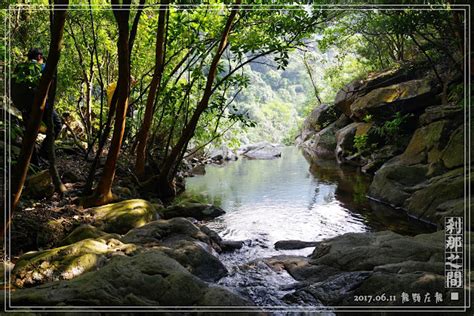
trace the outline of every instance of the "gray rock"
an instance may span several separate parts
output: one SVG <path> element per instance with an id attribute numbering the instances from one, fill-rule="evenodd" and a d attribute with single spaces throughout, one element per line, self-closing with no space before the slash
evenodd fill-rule
<path id="1" fill-rule="evenodd" d="M 215 282 L 228 274 L 226 267 L 223 264 L 215 255 L 215 251 L 207 244 L 197 241 L 192 242 L 185 240 L 179 240 L 181 241 L 176 241 L 166 247 L 159 248 L 170 257 L 176 260 L 190 272 L 194 275 L 205 281 L 211 282 Z"/>
<path id="2" fill-rule="evenodd" d="M 336 132 L 341 128 L 350 122 L 344 114 L 339 117 L 339 119 L 329 125 L 320 131 L 313 135 L 300 146 L 314 159 L 335 159 L 335 154 L 337 142 L 336 137 Z"/>
<path id="3" fill-rule="evenodd" d="M 294 249 L 299 249 L 316 246 L 319 242 L 311 242 L 296 240 L 284 240 L 280 241 L 277 241 L 274 246 L 277 250 L 281 249 L 285 250 Z"/>
<path id="4" fill-rule="evenodd" d="M 168 219 L 176 217 L 190 217 L 194 218 L 198 220 L 204 220 L 213 219 L 226 213 L 219 207 L 210 204 L 206 204 L 191 202 L 184 202 L 179 204 L 171 206 L 165 209 L 159 210 L 160 217 L 164 219 Z"/>
<path id="5" fill-rule="evenodd" d="M 456 119 L 463 116 L 463 108 L 457 105 L 450 104 L 446 105 L 438 105 L 427 107 L 422 115 L 418 118 L 421 125 L 428 125 L 433 122 L 446 119 Z"/>
<path id="6" fill-rule="evenodd" d="M 251 159 L 260 159 L 264 160 L 273 159 L 281 157 L 281 148 L 273 144 L 266 142 L 261 142 L 261 143 L 249 145 L 243 147 L 239 149 L 239 153 L 245 157 Z"/>
<path id="7" fill-rule="evenodd" d="M 130 230 L 121 240 L 125 243 L 130 243 L 142 245 L 155 243 L 161 245 L 170 245 L 177 240 L 201 241 L 207 244 L 211 244 L 210 237 L 206 234 L 197 226 L 187 219 L 183 218 L 173 218 L 168 220 L 159 220 L 151 222 L 141 227 Z"/>
<path id="8" fill-rule="evenodd" d="M 313 110 L 308 116 L 303 123 L 303 127 L 297 142 L 298 145 L 308 140 L 309 137 L 320 131 L 329 125 L 336 120 L 341 115 L 341 111 L 337 108 L 332 105 L 328 104 L 323 104 L 316 106 Z"/>
<path id="9" fill-rule="evenodd" d="M 175 306 L 209 305 L 224 304 L 228 306 L 247 306 L 252 305 L 250 302 L 227 290 L 216 286 L 211 286 L 190 273 L 175 260 L 170 258 L 158 250 L 151 250 L 133 257 L 119 256 L 113 257 L 107 265 L 98 271 L 88 273 L 70 281 L 61 281 L 55 282 L 31 289 L 18 290 L 12 293 L 12 305 L 45 305 L 50 306 L 61 305 L 65 306 L 72 305 L 86 305 L 90 306 L 113 305 L 121 306 L 134 305 Z M 220 301 L 216 301 L 211 298 L 219 298 Z"/>
<path id="10" fill-rule="evenodd" d="M 276 270 L 285 269 L 297 280 L 302 281 L 294 292 L 285 296 L 284 300 L 289 303 L 308 304 L 322 303 L 326 305 L 401 305 L 399 294 L 398 301 L 371 302 L 371 304 L 354 300 L 355 295 L 392 295 L 387 293 L 416 292 L 423 293 L 436 291 L 446 296 L 447 292 L 444 286 L 444 231 L 412 237 L 404 236 L 388 231 L 373 233 L 349 233 L 319 242 L 310 258 L 290 256 L 281 256 L 265 259 L 266 263 Z"/>

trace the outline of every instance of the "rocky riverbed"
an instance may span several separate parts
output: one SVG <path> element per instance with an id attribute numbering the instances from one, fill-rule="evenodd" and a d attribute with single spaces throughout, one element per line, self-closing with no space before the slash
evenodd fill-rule
<path id="1" fill-rule="evenodd" d="M 26 253 L 20 257 L 10 272 L 11 284 L 15 290 L 11 292 L 11 301 L 13 306 L 41 306 L 73 305 L 99 306 L 114 305 L 120 306 L 135 305 L 169 306 L 182 305 L 186 306 L 199 305 L 252 306 L 252 302 L 214 283 L 227 274 L 227 269 L 218 258 L 218 253 L 236 247 L 240 247 L 238 243 L 225 242 L 215 233 L 204 226 L 198 224 L 192 217 L 198 218 L 215 216 L 223 211 L 210 205 L 199 205 L 195 204 L 174 206 L 168 209 L 159 208 L 144 200 L 134 199 L 87 210 L 83 212 L 91 217 L 90 224 L 79 226 L 60 242 L 60 247 Z M 190 218 L 171 216 L 177 207 L 184 209 Z M 160 214 L 166 214 L 170 219 L 160 219 Z"/>

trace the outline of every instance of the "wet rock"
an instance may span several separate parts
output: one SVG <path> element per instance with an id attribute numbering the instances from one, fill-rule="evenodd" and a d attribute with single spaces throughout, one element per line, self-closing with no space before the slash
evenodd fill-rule
<path id="1" fill-rule="evenodd" d="M 283 240 L 281 241 L 277 241 L 274 246 L 277 250 L 303 249 L 304 248 L 317 246 L 318 242 L 311 242 L 296 240 Z"/>
<path id="2" fill-rule="evenodd" d="M 95 222 L 94 225 L 97 226 L 106 232 L 123 234 L 129 231 L 130 229 L 143 226 L 147 223 L 157 219 L 157 214 L 156 210 L 152 204 L 145 200 L 137 199 L 133 199 L 115 203 L 109 204 L 88 210 L 87 212 L 93 216 Z"/>
<path id="3" fill-rule="evenodd" d="M 159 210 L 160 217 L 164 219 L 168 219 L 176 217 L 190 217 L 194 218 L 198 220 L 205 220 L 212 219 L 225 214 L 225 211 L 218 207 L 210 204 L 206 204 L 190 202 L 185 202 L 180 204 L 171 206 L 165 209 Z"/>
<path id="4" fill-rule="evenodd" d="M 103 264 L 106 259 L 106 255 L 119 249 L 129 252 L 133 251 L 137 248 L 131 245 L 125 245 L 117 240 L 86 239 L 70 245 L 37 252 L 31 252 L 21 256 L 12 272 L 12 281 L 15 286 L 20 288 L 34 286 L 48 282 L 59 280 L 69 280 L 89 271 L 93 271 Z"/>
<path id="5" fill-rule="evenodd" d="M 239 296 L 219 287 L 210 285 L 191 274 L 175 260 L 155 249 L 132 257 L 118 256 L 113 257 L 108 264 L 98 271 L 90 272 L 70 281 L 60 281 L 48 284 L 32 289 L 19 290 L 12 293 L 12 304 L 17 305 L 45 305 L 49 306 L 60 305 L 66 306 L 71 305 L 82 305 L 95 306 L 106 305 L 127 306 L 131 305 L 172 306 L 212 305 L 224 303 L 228 306 L 247 306 L 252 304 Z M 220 298 L 220 302 L 215 301 L 211 298 Z"/>
<path id="6" fill-rule="evenodd" d="M 38 199 L 51 197 L 54 192 L 54 186 L 52 182 L 52 179 L 50 175 L 48 170 L 44 170 L 33 175 L 26 180 L 26 194 L 34 198 L 38 198 Z"/>
<path id="7" fill-rule="evenodd" d="M 378 120 L 388 119 L 397 112 L 401 112 L 403 114 L 416 112 L 431 105 L 438 101 L 433 97 L 438 93 L 439 88 L 427 78 L 408 81 L 376 89 L 371 91 L 365 95 L 357 98 L 350 106 L 351 116 L 361 120 L 369 114 Z"/>
<path id="8" fill-rule="evenodd" d="M 240 149 L 239 148 L 239 153 L 247 158 L 252 159 L 260 159 L 264 160 L 273 159 L 281 157 L 281 150 L 278 146 L 271 144 L 267 142 L 262 142 L 260 143 L 246 146 Z"/>
<path id="9" fill-rule="evenodd" d="M 291 302 L 292 301 L 303 300 L 308 294 L 318 301 L 326 305 L 336 306 L 341 304 L 341 302 L 351 296 L 354 288 L 356 288 L 362 284 L 362 282 L 370 276 L 369 272 L 362 271 L 360 272 L 345 272 L 332 276 L 325 280 L 320 282 L 314 283 L 297 291 L 293 294 L 288 295 L 284 297 L 284 300 Z"/>
<path id="10" fill-rule="evenodd" d="M 244 244 L 244 242 L 242 241 L 236 241 L 226 240 L 222 240 L 220 244 L 221 249 L 225 252 L 229 252 L 237 250 L 242 248 Z"/>
<path id="11" fill-rule="evenodd" d="M 447 291 L 444 286 L 444 231 L 412 237 L 404 236 L 388 231 L 373 233 L 349 233 L 319 242 L 313 253 L 309 258 L 301 257 L 281 256 L 265 259 L 269 265 L 286 269 L 296 280 L 300 281 L 303 286 L 299 286 L 295 291 L 284 298 L 289 303 L 296 302 L 304 304 L 320 302 L 326 305 L 370 305 L 366 302 L 354 302 L 354 295 L 381 295 L 385 293 L 399 293 L 410 290 L 417 292 L 437 291 L 446 295 Z M 376 302 L 385 306 L 388 302 Z M 399 305 L 399 301 L 388 304 Z"/>

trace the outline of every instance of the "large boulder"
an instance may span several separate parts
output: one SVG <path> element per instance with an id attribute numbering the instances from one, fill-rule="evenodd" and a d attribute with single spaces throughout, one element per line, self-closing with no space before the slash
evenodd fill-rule
<path id="1" fill-rule="evenodd" d="M 87 210 L 87 213 L 93 217 L 94 225 L 100 227 L 104 232 L 124 234 L 133 228 L 140 227 L 156 219 L 157 219 L 157 212 L 154 206 L 146 200 L 138 199 L 133 199 L 131 200 L 126 200 L 121 202 L 109 204 Z"/>
<path id="2" fill-rule="evenodd" d="M 425 78 L 403 82 L 389 86 L 376 89 L 371 91 L 365 95 L 356 99 L 350 106 L 351 116 L 361 120 L 368 115 L 373 117 L 378 120 L 388 119 L 398 112 L 404 114 L 417 112 L 431 105 L 436 104 L 437 100 L 434 96 L 439 92 L 439 87 L 429 79 Z"/>
<path id="3" fill-rule="evenodd" d="M 69 280 L 89 271 L 95 270 L 105 262 L 108 254 L 121 250 L 128 253 L 135 251 L 137 249 L 132 245 L 125 245 L 117 240 L 106 240 L 98 238 L 99 239 L 86 239 L 73 244 L 47 250 L 27 253 L 20 257 L 12 272 L 12 281 L 15 286 L 20 288 L 34 286 L 45 283 L 58 280 Z"/>
<path id="4" fill-rule="evenodd" d="M 404 210 L 414 217 L 443 226 L 443 219 L 438 213 L 444 209 L 438 210 L 439 206 L 452 200 L 457 200 L 464 196 L 464 126 L 456 127 L 455 121 L 443 119 L 432 120 L 427 126 L 422 126 L 415 131 L 407 147 L 403 153 L 387 161 L 376 173 L 369 190 L 369 196 L 375 199 Z M 463 214 L 462 208 L 450 208 L 449 212 L 455 214 Z"/>
<path id="5" fill-rule="evenodd" d="M 339 119 L 329 125 L 320 131 L 313 135 L 300 146 L 314 159 L 334 159 L 336 150 L 337 142 L 336 134 L 338 130 L 350 122 L 348 119 L 343 113 Z"/>
<path id="6" fill-rule="evenodd" d="M 435 222 L 437 220 L 441 220 L 436 215 L 438 206 L 452 200 L 457 200 L 464 197 L 465 173 L 463 167 L 456 169 L 442 174 L 442 175 L 431 178 L 425 183 L 419 186 L 415 192 L 406 200 L 403 206 L 409 213 L 421 219 L 431 222 Z M 464 208 L 458 208 L 455 216 L 463 216 Z M 438 224 L 442 225 L 444 220 L 442 219 Z"/>
<path id="7" fill-rule="evenodd" d="M 209 152 L 209 156 L 212 160 L 217 162 L 226 161 L 237 160 L 238 158 L 236 154 L 230 149 L 227 146 L 223 145 L 219 147 L 214 149 Z"/>
<path id="8" fill-rule="evenodd" d="M 197 226 L 187 219 L 183 218 L 174 218 L 167 220 L 158 220 L 151 222 L 146 225 L 131 230 L 120 239 L 126 243 L 130 243 L 142 245 L 155 243 L 161 245 L 170 245 L 177 240 L 201 241 L 207 244 L 211 244 L 211 238 Z"/>
<path id="9" fill-rule="evenodd" d="M 168 219 L 176 217 L 190 217 L 194 218 L 198 220 L 206 220 L 213 219 L 226 213 L 219 207 L 209 204 L 205 204 L 193 202 L 186 202 L 182 203 L 168 207 L 159 211 L 160 217 L 164 219 Z"/>
<path id="10" fill-rule="evenodd" d="M 285 269 L 300 283 L 294 292 L 287 294 L 284 298 L 287 303 L 337 305 L 370 305 L 377 304 L 401 306 L 400 295 L 393 301 L 375 302 L 355 301 L 354 295 L 370 295 L 374 297 L 385 293 L 418 292 L 422 293 L 438 291 L 445 297 L 450 293 L 444 286 L 444 231 L 412 237 L 399 235 L 389 231 L 373 233 L 350 233 L 319 242 L 310 258 L 290 256 L 282 256 L 265 259 L 266 263 L 276 270 Z"/>
<path id="11" fill-rule="evenodd" d="M 395 84 L 412 79 L 420 75 L 419 73 L 406 67 L 404 68 L 392 69 L 378 73 L 374 73 L 367 76 L 364 80 L 358 79 L 351 82 L 338 91 L 335 98 L 334 106 L 344 113 L 348 117 L 352 117 L 351 105 L 355 100 L 363 96 L 374 89 L 383 87 Z"/>
<path id="12" fill-rule="evenodd" d="M 171 246 L 156 248 L 160 249 L 170 257 L 176 260 L 190 272 L 194 275 L 205 281 L 211 282 L 215 282 L 228 274 L 226 267 L 223 264 L 218 258 L 216 253 L 213 248 L 203 242 L 195 241 L 193 242 L 185 240 L 180 240 L 178 241 L 174 241 Z"/>
<path id="13" fill-rule="evenodd" d="M 446 168 L 451 169 L 459 167 L 464 165 L 465 161 L 464 160 L 464 154 L 466 147 L 464 141 L 464 134 L 465 130 L 464 126 L 461 126 L 452 133 L 450 137 L 447 145 L 441 154 L 440 158 Z"/>
<path id="14" fill-rule="evenodd" d="M 356 136 L 360 136 L 367 135 L 368 131 L 372 127 L 372 123 L 354 122 L 340 129 L 336 133 L 336 145 L 335 154 L 338 162 L 341 163 L 347 162 L 351 159 L 347 158 L 353 156 L 356 151 L 354 144 L 354 140 Z"/>
<path id="15" fill-rule="evenodd" d="M 114 256 L 106 266 L 99 270 L 85 274 L 71 281 L 60 281 L 47 284 L 31 289 L 18 290 L 12 293 L 11 300 L 13 306 L 27 305 L 56 306 L 75 306 L 79 305 L 96 306 L 182 306 L 209 305 L 244 306 L 252 305 L 249 301 L 223 288 L 210 285 L 191 274 L 175 260 L 169 257 L 159 250 L 151 250 L 132 257 L 122 256 Z"/>
<path id="16" fill-rule="evenodd" d="M 332 105 L 328 104 L 321 104 L 315 107 L 312 111 L 306 118 L 303 124 L 302 130 L 300 135 L 298 138 L 298 142 L 301 143 L 307 140 L 309 136 L 315 133 L 320 131 L 335 121 L 340 116 L 342 112 L 337 108 Z"/>
<path id="17" fill-rule="evenodd" d="M 215 248 L 220 251 L 219 245 L 214 243 L 215 239 L 210 232 L 210 230 L 202 229 L 185 218 L 173 218 L 169 220 L 157 220 L 139 228 L 133 229 L 126 234 L 121 240 L 126 243 L 131 243 L 145 247 L 153 247 L 162 251 L 176 260 L 192 273 L 204 280 L 209 281 L 216 281 L 227 274 L 227 270 L 223 264 L 218 260 Z"/>
<path id="18" fill-rule="evenodd" d="M 464 111 L 464 109 L 458 105 L 454 104 L 448 104 L 446 105 L 438 105 L 427 107 L 422 115 L 420 115 L 419 120 L 421 125 L 428 125 L 433 122 L 441 120 L 445 120 L 447 119 L 462 122 Z"/>

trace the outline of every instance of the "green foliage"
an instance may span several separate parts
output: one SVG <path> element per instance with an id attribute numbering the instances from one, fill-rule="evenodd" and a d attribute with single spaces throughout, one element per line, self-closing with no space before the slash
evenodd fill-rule
<path id="1" fill-rule="evenodd" d="M 382 126 L 378 126 L 374 128 L 375 133 L 384 138 L 388 142 L 395 141 L 400 134 L 403 126 L 413 114 L 407 114 L 403 115 L 399 112 L 397 112 L 393 119 L 384 122 Z"/>
<path id="2" fill-rule="evenodd" d="M 12 79 L 19 84 L 25 84 L 29 86 L 33 87 L 37 87 L 42 74 L 42 68 L 41 64 L 34 62 L 24 62 L 17 65 L 12 75 Z"/>
<path id="3" fill-rule="evenodd" d="M 368 149 L 368 135 L 364 134 L 365 135 L 356 135 L 354 138 L 354 147 L 357 151 L 358 154 L 362 154 L 366 152 Z"/>
<path id="4" fill-rule="evenodd" d="M 364 122 L 368 123 L 372 122 L 373 118 L 373 116 L 369 114 L 366 114 L 363 119 Z"/>

